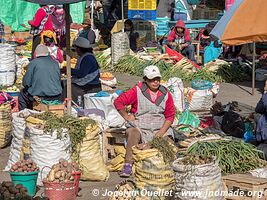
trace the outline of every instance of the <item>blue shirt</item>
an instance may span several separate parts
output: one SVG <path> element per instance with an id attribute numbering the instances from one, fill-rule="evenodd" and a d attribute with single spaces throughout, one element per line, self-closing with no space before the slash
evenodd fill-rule
<path id="1" fill-rule="evenodd" d="M 45 97 L 46 96 L 56 96 L 61 94 L 62 92 L 60 73 L 59 64 L 50 56 L 47 56 L 43 57 L 38 57 L 30 62 L 30 63 L 27 70 L 25 75 L 23 78 L 23 86 L 27 88 L 28 93 L 32 95 L 33 96 Z"/>

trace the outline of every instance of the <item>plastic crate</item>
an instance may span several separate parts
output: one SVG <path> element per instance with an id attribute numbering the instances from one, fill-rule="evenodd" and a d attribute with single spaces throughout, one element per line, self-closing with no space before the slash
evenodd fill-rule
<path id="1" fill-rule="evenodd" d="M 128 9 L 131 10 L 156 10 L 157 4 L 156 0 L 129 0 L 128 3 Z"/>
<path id="2" fill-rule="evenodd" d="M 151 21 L 139 20 L 132 20 L 132 21 L 134 25 L 134 29 L 138 31 L 147 31 L 154 30 L 154 29 L 153 25 Z"/>
<path id="3" fill-rule="evenodd" d="M 128 18 L 131 19 L 136 19 L 151 20 L 156 20 L 156 10 L 128 10 Z"/>

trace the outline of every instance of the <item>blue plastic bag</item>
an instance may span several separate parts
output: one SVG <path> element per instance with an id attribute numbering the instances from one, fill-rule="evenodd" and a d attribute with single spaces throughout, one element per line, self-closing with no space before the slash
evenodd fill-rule
<path id="1" fill-rule="evenodd" d="M 247 144 L 247 142 L 254 141 L 256 140 L 256 138 L 253 132 L 253 129 L 251 124 L 246 122 L 245 125 L 245 127 L 244 140 Z"/>
<path id="2" fill-rule="evenodd" d="M 196 79 L 192 81 L 191 87 L 196 90 L 204 90 L 211 89 L 213 86 L 212 82 L 211 82 L 207 80 L 204 80 Z"/>
<path id="3" fill-rule="evenodd" d="M 95 97 L 107 97 L 111 95 L 109 93 L 104 91 L 102 91 L 98 92 L 98 93 L 93 96 Z"/>

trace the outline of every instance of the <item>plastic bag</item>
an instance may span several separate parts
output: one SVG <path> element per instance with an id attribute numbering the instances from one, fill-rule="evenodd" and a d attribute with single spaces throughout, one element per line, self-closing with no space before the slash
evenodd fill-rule
<path id="1" fill-rule="evenodd" d="M 71 161 L 71 142 L 67 130 L 64 128 L 61 134 L 61 139 L 58 138 L 58 133 L 55 131 L 51 133 L 45 133 L 43 128 L 40 128 L 40 124 L 44 124 L 44 121 L 38 119 L 33 117 L 28 117 L 26 120 L 26 128 L 24 140 L 25 139 L 29 138 L 30 144 L 30 152 L 32 160 L 42 169 L 43 167 L 42 177 L 46 177 L 49 171 L 49 168 L 44 168 L 46 166 L 51 167 L 60 161 L 58 160 L 62 158 L 68 161 Z M 37 183 L 41 185 L 42 183 L 41 177 L 41 173 L 39 173 Z"/>
<path id="2" fill-rule="evenodd" d="M 213 86 L 212 82 L 205 80 L 195 79 L 197 80 L 193 80 L 191 86 L 191 87 L 196 90 L 204 90 L 211 89 Z"/>
<path id="3" fill-rule="evenodd" d="M 81 144 L 79 148 L 80 151 L 79 156 L 79 163 L 81 167 L 82 171 L 81 180 L 102 181 L 106 181 L 109 177 L 109 172 L 106 166 L 105 167 L 103 156 L 101 155 L 100 148 L 100 139 L 99 135 L 100 133 L 100 129 L 98 125 L 91 125 L 87 127 L 86 131 L 86 135 Z"/>
<path id="4" fill-rule="evenodd" d="M 216 196 L 215 194 L 219 191 L 219 195 L 223 189 L 223 184 L 221 176 L 221 170 L 218 164 L 215 160 L 210 163 L 199 165 L 184 165 L 179 162 L 182 158 L 178 158 L 172 165 L 174 172 L 175 170 L 176 186 L 175 185 L 176 193 L 175 191 L 176 199 L 187 200 L 221 200 L 225 198 L 222 196 Z M 206 196 L 213 193 L 214 196 Z"/>
<path id="5" fill-rule="evenodd" d="M 174 103 L 176 110 L 181 111 L 181 113 L 184 109 L 184 86 L 182 80 L 180 78 L 174 77 L 169 79 L 166 85 L 169 91 L 172 95 L 174 102 Z"/>
<path id="6" fill-rule="evenodd" d="M 22 146 L 24 135 L 25 130 L 26 126 L 26 119 L 24 119 L 32 113 L 39 113 L 39 112 L 31 110 L 25 109 L 24 110 L 12 114 L 12 137 L 13 137 L 10 148 L 9 159 L 5 168 L 5 171 L 9 171 L 12 165 L 16 163 L 16 162 L 20 160 L 20 154 Z"/>
<path id="7" fill-rule="evenodd" d="M 111 95 L 106 97 L 94 97 L 95 94 L 88 94 L 84 95 L 84 101 L 85 109 L 89 109 L 96 108 L 104 111 L 105 115 L 105 118 L 108 126 L 113 127 L 122 127 L 125 122 L 125 121 L 123 118 L 116 109 L 113 103 L 115 98 L 119 97 L 118 96 L 115 92 Z"/>
<path id="8" fill-rule="evenodd" d="M 11 140 L 12 127 L 11 114 L 11 108 L 10 104 L 4 104 L 0 105 L 0 148 L 2 148 L 6 146 Z"/>
<path id="9" fill-rule="evenodd" d="M 188 109 L 192 111 L 197 111 L 210 110 L 213 104 L 213 93 L 211 89 L 203 90 L 196 90 L 192 88 L 189 88 L 187 96 Z"/>
<path id="10" fill-rule="evenodd" d="M 194 128 L 198 128 L 200 124 L 200 119 L 188 110 L 187 110 L 183 112 L 179 118 L 178 125 L 189 125 L 193 127 Z M 182 128 L 179 130 L 184 131 L 190 131 L 190 129 L 188 128 Z"/>

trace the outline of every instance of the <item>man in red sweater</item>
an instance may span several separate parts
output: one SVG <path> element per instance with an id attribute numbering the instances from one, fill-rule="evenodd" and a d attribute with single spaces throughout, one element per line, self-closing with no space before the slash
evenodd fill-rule
<path id="1" fill-rule="evenodd" d="M 53 32 L 54 32 L 53 27 L 51 14 L 53 13 L 53 9 L 52 9 L 47 5 L 40 5 L 40 7 L 37 11 L 35 15 L 33 20 L 28 21 L 28 22 L 31 26 L 31 30 L 30 33 L 33 34 L 32 54 L 32 59 L 33 57 L 33 55 L 38 44 L 40 44 L 40 34 L 44 31 L 49 30 Z"/>
<path id="2" fill-rule="evenodd" d="M 171 32 L 167 39 L 167 43 L 170 48 L 176 49 L 184 55 L 186 55 L 188 58 L 189 59 L 195 62 L 196 62 L 195 55 L 195 51 L 194 47 L 191 43 L 190 32 L 185 26 L 185 24 L 182 20 L 178 20 L 175 26 Z"/>
<path id="3" fill-rule="evenodd" d="M 163 137 L 168 136 L 173 138 L 173 131 L 171 127 L 174 120 L 175 114 L 175 108 L 173 99 L 171 95 L 168 91 L 164 86 L 160 85 L 161 75 L 159 70 L 157 66 L 149 66 L 144 69 L 144 81 L 139 83 L 134 87 L 125 93 L 123 93 L 114 101 L 114 105 L 121 115 L 127 122 L 126 126 L 127 128 L 126 133 L 128 138 L 127 143 L 125 161 L 124 169 L 121 171 L 120 175 L 123 177 L 130 177 L 132 170 L 132 165 L 134 161 L 132 155 L 132 147 L 139 144 L 140 142 L 145 143 L 149 142 L 155 137 Z M 132 108 L 132 113 L 130 114 L 127 113 L 126 108 L 130 104 Z"/>

